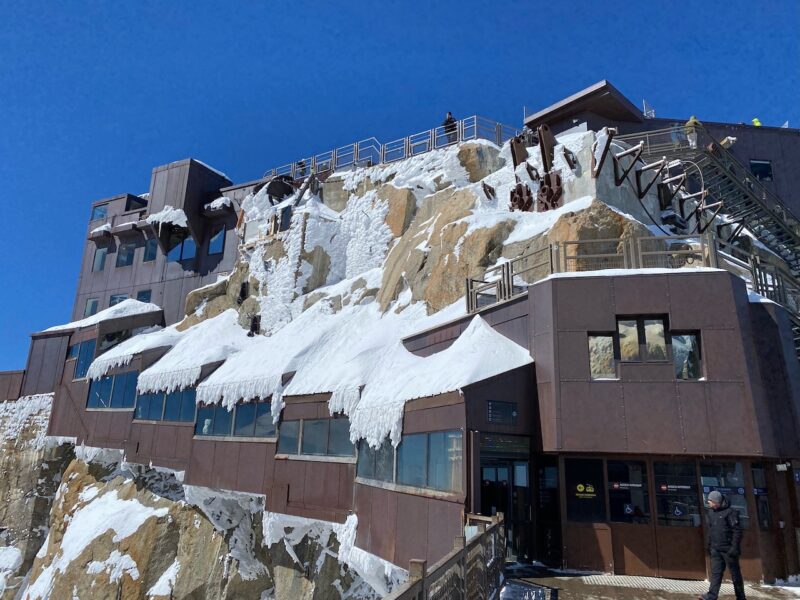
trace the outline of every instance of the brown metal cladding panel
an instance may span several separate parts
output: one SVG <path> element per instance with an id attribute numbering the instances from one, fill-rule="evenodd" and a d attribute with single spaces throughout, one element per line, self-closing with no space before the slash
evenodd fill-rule
<path id="1" fill-rule="evenodd" d="M 156 426 L 157 425 L 139 424 L 138 436 L 139 448 L 138 452 L 139 456 L 150 458 L 154 454 L 153 449 Z"/>
<path id="2" fill-rule="evenodd" d="M 678 403 L 683 431 L 685 452 L 692 454 L 709 454 L 713 452 L 712 434 L 707 399 L 707 384 L 702 382 L 677 382 L 676 386 Z"/>
<path id="3" fill-rule="evenodd" d="M 174 458 L 177 441 L 177 427 L 165 424 L 154 426 L 155 432 L 154 431 L 153 447 L 152 451 L 155 457 L 162 458 Z"/>
<path id="4" fill-rule="evenodd" d="M 704 329 L 716 327 L 729 327 L 736 322 L 736 309 L 731 287 L 731 280 L 733 276 L 723 272 L 719 273 L 702 272 L 695 274 L 677 275 L 668 277 L 669 282 L 670 314 L 670 326 L 674 329 Z"/>
<path id="5" fill-rule="evenodd" d="M 182 460 L 187 460 L 189 459 L 193 449 L 193 443 L 194 427 L 176 427 L 176 437 L 175 458 Z"/>
<path id="6" fill-rule="evenodd" d="M 606 524 L 588 524 L 567 522 L 564 527 L 565 538 L 564 543 L 564 560 L 566 568 L 575 569 L 584 569 L 593 571 L 606 572 L 613 571 L 613 552 L 610 527 Z"/>
<path id="7" fill-rule="evenodd" d="M 560 425 L 556 409 L 556 403 L 553 397 L 553 385 L 549 382 L 537 382 L 537 388 L 539 403 L 539 415 L 541 431 L 542 447 L 543 451 L 555 451 L 559 449 L 559 442 L 560 438 L 558 429 Z"/>
<path id="8" fill-rule="evenodd" d="M 264 481 L 264 466 L 267 459 L 267 443 L 242 443 L 240 447 L 236 489 L 239 490 L 254 493 L 263 493 Z"/>
<path id="9" fill-rule="evenodd" d="M 656 276 L 625 276 L 613 278 L 614 306 L 617 315 L 628 315 L 649 314 L 653 315 L 670 313 L 670 300 L 667 276 L 658 275 Z"/>
<path id="10" fill-rule="evenodd" d="M 351 464 L 339 464 L 339 478 L 340 482 L 339 493 L 338 506 L 352 510 L 354 506 L 354 483 L 356 470 L 356 466 Z"/>
<path id="11" fill-rule="evenodd" d="M 555 337 L 551 332 L 547 332 L 533 337 L 533 348 L 532 355 L 535 361 L 536 377 L 537 382 L 551 382 L 555 381 Z M 588 361 L 588 339 L 587 342 L 586 352 Z"/>
<path id="12" fill-rule="evenodd" d="M 308 463 L 301 461 L 297 461 L 285 460 L 281 466 L 285 480 L 289 487 L 288 502 L 303 504 L 306 478 L 305 475 Z"/>
<path id="13" fill-rule="evenodd" d="M 112 413 L 101 411 L 93 411 L 95 418 L 95 423 L 93 433 L 93 437 L 98 440 L 106 441 L 112 439 L 110 434 L 111 430 Z"/>
<path id="14" fill-rule="evenodd" d="M 620 363 L 619 370 L 621 380 L 627 382 L 667 382 L 671 383 L 675 381 L 675 372 L 673 364 L 669 363 Z"/>
<path id="15" fill-rule="evenodd" d="M 283 411 L 283 420 L 312 419 L 318 418 L 318 409 L 315 403 L 304 403 L 287 403 Z"/>
<path id="16" fill-rule="evenodd" d="M 111 413 L 111 423 L 110 438 L 121 442 L 127 440 L 130 436 L 130 430 L 133 412 L 115 412 Z"/>
<path id="17" fill-rule="evenodd" d="M 303 500 L 304 505 L 331 508 L 343 508 L 338 505 L 339 495 L 340 477 L 339 463 L 317 462 L 307 462 L 305 472 Z"/>
<path id="18" fill-rule="evenodd" d="M 761 453 L 762 449 L 750 399 L 747 397 L 743 383 L 708 382 L 709 398 L 709 413 L 711 417 L 711 429 L 716 452 L 720 453 L 749 455 Z"/>
<path id="19" fill-rule="evenodd" d="M 366 550 L 370 548 L 370 543 L 372 520 L 372 500 L 373 492 L 378 489 L 373 487 L 360 484 L 355 484 L 354 499 L 355 512 L 359 520 L 355 542 L 358 547 Z M 384 556 L 386 560 L 394 560 L 394 555 L 388 557 Z"/>
<path id="20" fill-rule="evenodd" d="M 588 340 L 587 332 L 563 331 L 558 331 L 558 356 L 559 374 L 562 381 L 578 380 L 583 381 L 590 379 L 589 363 Z"/>
<path id="21" fill-rule="evenodd" d="M 215 442 L 214 461 L 213 460 L 214 472 L 212 476 L 213 486 L 224 489 L 235 489 L 237 481 L 237 473 L 239 466 L 239 458 L 240 444 L 235 442 Z"/>
<path id="22" fill-rule="evenodd" d="M 657 550 L 659 557 L 659 576 L 683 579 L 706 579 L 706 566 L 702 527 L 656 527 Z"/>
<path id="23" fill-rule="evenodd" d="M 214 459 L 215 443 L 207 440 L 194 440 L 188 469 L 186 475 L 186 483 L 193 485 L 211 487 L 214 463 Z"/>
<path id="24" fill-rule="evenodd" d="M 534 368 L 530 365 L 502 374 L 479 383 L 468 386 L 464 389 L 465 410 L 467 419 L 466 426 L 469 430 L 490 431 L 512 434 L 532 435 L 539 438 L 538 414 L 536 399 L 536 390 L 533 384 Z M 488 404 L 489 400 L 498 400 L 516 402 L 518 415 L 515 423 L 502 425 L 488 422 Z"/>
<path id="25" fill-rule="evenodd" d="M 710 380 L 742 380 L 748 377 L 747 367 L 745 363 L 742 342 L 742 336 L 734 329 L 706 329 L 701 332 L 701 345 L 702 359 L 706 377 Z"/>
<path id="26" fill-rule="evenodd" d="M 464 535 L 462 527 L 463 519 L 463 504 L 430 499 L 429 503 L 428 518 L 428 537 L 427 556 L 428 564 L 432 564 L 439 560 L 452 550 L 455 537 Z"/>
<path id="27" fill-rule="evenodd" d="M 265 458 L 263 479 L 264 485 L 267 489 L 274 485 L 275 477 L 275 467 L 276 463 L 275 456 L 277 444 L 273 443 L 269 443 L 265 445 Z"/>
<path id="28" fill-rule="evenodd" d="M 490 323 L 495 330 L 526 349 L 530 349 L 530 337 L 528 329 L 528 317 L 526 315 L 510 320 L 501 322 L 496 324 Z"/>
<path id="29" fill-rule="evenodd" d="M 419 432 L 449 430 L 463 428 L 465 423 L 464 405 L 460 404 L 421 410 L 409 411 L 404 414 L 403 423 L 403 433 L 415 433 Z"/>
<path id="30" fill-rule="evenodd" d="M 529 314 L 532 315 L 532 328 L 531 335 L 535 336 L 545 333 L 552 332 L 554 324 L 553 289 L 553 281 L 551 280 L 536 285 L 529 288 Z"/>
<path id="31" fill-rule="evenodd" d="M 393 563 L 399 565 L 407 565 L 411 559 L 426 559 L 428 555 L 427 547 L 429 535 L 436 535 L 434 531 L 429 531 L 428 520 L 428 514 L 430 503 L 427 499 L 406 494 L 397 494 L 397 523 L 403 525 L 396 528 L 395 553 Z"/>
<path id="32" fill-rule="evenodd" d="M 616 321 L 613 310 L 609 308 L 614 306 L 614 293 L 611 277 L 588 278 L 583 277 L 574 279 L 554 279 L 557 317 L 558 321 L 557 326 L 559 330 L 606 331 L 613 331 L 616 327 Z"/>
<path id="33" fill-rule="evenodd" d="M 610 523 L 613 551 L 614 573 L 622 575 L 656 577 L 658 573 L 655 533 L 652 524 L 643 525 L 623 523 Z"/>
<path id="34" fill-rule="evenodd" d="M 369 552 L 390 560 L 394 557 L 396 532 L 398 526 L 397 513 L 398 498 L 399 494 L 378 488 L 372 488 L 371 511 L 369 515 L 370 523 Z"/>
<path id="35" fill-rule="evenodd" d="M 626 430 L 622 394 L 619 383 L 615 382 L 563 382 L 560 387 L 560 423 L 564 450 L 573 451 L 626 451 Z"/>
<path id="36" fill-rule="evenodd" d="M 681 425 L 678 406 L 675 400 L 675 383 L 624 383 L 623 388 L 628 436 L 628 451 L 639 453 L 657 453 L 670 454 L 683 448 Z"/>

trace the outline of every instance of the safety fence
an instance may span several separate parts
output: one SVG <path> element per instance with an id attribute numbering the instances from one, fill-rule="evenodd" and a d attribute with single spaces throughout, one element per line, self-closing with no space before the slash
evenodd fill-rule
<path id="1" fill-rule="evenodd" d="M 472 531 L 472 537 L 455 537 L 454 549 L 429 569 L 425 560 L 411 560 L 409 566 L 409 579 L 385 598 L 392 600 L 483 600 L 499 597 L 503 579 L 506 551 L 506 538 L 502 512 L 492 518 L 479 515 L 467 515 L 466 530 Z"/>
<path id="2" fill-rule="evenodd" d="M 437 127 L 382 144 L 376 138 L 372 137 L 271 169 L 264 174 L 264 178 L 287 175 L 299 180 L 313 173 L 317 174 L 352 167 L 364 167 L 395 162 L 456 144 L 464 141 L 484 139 L 500 145 L 519 133 L 517 129 L 483 117 L 474 115 L 450 124 Z"/>

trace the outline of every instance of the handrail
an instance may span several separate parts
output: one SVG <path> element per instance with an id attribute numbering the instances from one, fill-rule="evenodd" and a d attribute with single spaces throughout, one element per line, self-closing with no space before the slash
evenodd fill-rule
<path id="1" fill-rule="evenodd" d="M 484 117 L 474 115 L 455 122 L 453 126 L 439 126 L 382 144 L 376 138 L 372 137 L 271 169 L 264 173 L 263 178 L 288 175 L 296 179 L 315 173 L 322 173 L 354 166 L 368 166 L 391 163 L 470 140 L 485 139 L 493 142 L 499 146 L 518 134 L 519 130 Z"/>

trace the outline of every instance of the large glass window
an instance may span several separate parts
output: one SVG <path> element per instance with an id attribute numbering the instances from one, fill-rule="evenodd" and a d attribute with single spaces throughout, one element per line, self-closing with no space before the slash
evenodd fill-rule
<path id="1" fill-rule="evenodd" d="M 653 463 L 657 517 L 657 524 L 664 526 L 700 527 L 701 523 L 696 467 L 694 462 L 677 462 L 657 461 Z"/>
<path id="2" fill-rule="evenodd" d="M 743 528 L 749 527 L 749 516 L 745 493 L 744 470 L 741 462 L 729 461 L 715 461 L 713 462 L 702 462 L 700 467 L 703 498 L 703 504 L 706 505 L 709 492 L 716 490 L 720 491 L 728 500 L 731 506 L 738 510 Z"/>
<path id="3" fill-rule="evenodd" d="M 769 530 L 771 526 L 771 512 L 769 502 L 766 469 L 765 465 L 761 463 L 753 463 L 752 468 L 753 483 L 754 485 L 753 490 L 757 512 L 758 525 L 761 530 Z"/>
<path id="4" fill-rule="evenodd" d="M 588 337 L 588 343 L 590 363 L 590 374 L 592 379 L 613 379 L 617 378 L 614 348 L 614 339 L 612 334 L 590 334 Z"/>
<path id="5" fill-rule="evenodd" d="M 426 487 L 427 477 L 427 446 L 428 438 L 427 434 L 406 434 L 397 449 L 397 483 L 417 487 Z"/>
<path id="6" fill-rule="evenodd" d="M 356 449 L 349 439 L 349 418 L 340 416 L 329 419 L 309 419 L 298 421 L 286 421 L 281 424 L 278 452 L 286 454 L 296 454 L 328 456 L 352 457 Z M 297 436 L 301 439 L 298 452 Z"/>
<path id="7" fill-rule="evenodd" d="M 271 411 L 271 403 L 267 401 L 265 402 L 251 402 L 239 404 L 235 407 L 234 430 L 234 436 L 247 437 L 274 437 L 276 434 L 276 428 L 273 422 Z"/>
<path id="8" fill-rule="evenodd" d="M 567 500 L 567 520 L 575 522 L 606 522 L 606 511 L 603 481 L 603 462 L 599 459 L 565 459 L 565 481 Z"/>
<path id="9" fill-rule="evenodd" d="M 129 298 L 127 294 L 115 294 L 110 296 L 109 305 L 109 307 L 113 306 Z"/>
<path id="10" fill-rule="evenodd" d="M 226 407 L 217 405 L 210 406 L 209 405 L 199 406 L 197 412 L 197 420 L 195 428 L 195 434 L 199 436 L 218 436 L 222 437 L 231 435 L 233 422 L 232 413 Z"/>
<path id="11" fill-rule="evenodd" d="M 307 420 L 303 421 L 302 430 L 303 434 L 302 438 L 301 449 L 301 454 L 321 455 L 325 455 L 327 450 L 328 428 L 329 419 L 318 419 L 316 420 Z"/>
<path id="12" fill-rule="evenodd" d="M 764 182 L 765 181 L 773 181 L 773 173 L 771 163 L 771 161 L 765 160 L 750 160 L 750 170 L 757 180 Z"/>
<path id="13" fill-rule="evenodd" d="M 640 360 L 638 331 L 637 320 L 620 319 L 617 324 L 618 328 L 621 361 L 636 361 Z"/>
<path id="14" fill-rule="evenodd" d="M 664 323 L 664 319 L 643 319 L 643 329 L 645 345 L 645 359 L 649 361 L 666 361 L 668 358 Z"/>
<path id="15" fill-rule="evenodd" d="M 394 482 L 394 448 L 392 445 L 391 440 L 387 437 L 378 449 L 372 449 L 364 439 L 360 441 L 358 447 L 358 454 L 357 475 L 362 478 L 380 481 L 390 482 Z"/>
<path id="16" fill-rule="evenodd" d="M 297 420 L 295 421 L 284 421 L 280 424 L 278 445 L 277 449 L 278 453 L 285 454 L 297 454 L 299 449 L 299 438 L 301 421 Z"/>
<path id="17" fill-rule="evenodd" d="M 90 221 L 93 221 L 101 219 L 105 219 L 107 217 L 107 213 L 108 205 L 106 204 L 93 207 L 91 212 Z"/>
<path id="18" fill-rule="evenodd" d="M 193 259 L 196 255 L 196 244 L 193 238 L 189 235 L 185 235 L 177 233 L 173 233 L 170 239 L 169 245 L 170 249 L 167 254 L 167 260 L 170 262 L 178 262 Z"/>
<path id="19" fill-rule="evenodd" d="M 650 508 L 649 493 L 646 464 L 641 461 L 616 461 L 608 460 L 607 466 L 610 521 L 614 522 L 639 523 L 649 523 L 650 517 Z"/>
<path id="20" fill-rule="evenodd" d="M 89 298 L 86 302 L 84 313 L 84 318 L 94 315 L 98 311 L 99 300 L 96 298 Z"/>
<path id="21" fill-rule="evenodd" d="M 78 353 L 78 358 L 76 362 L 74 374 L 74 379 L 81 379 L 85 377 L 91 363 L 94 359 L 96 342 L 93 338 L 80 343 L 80 347 Z"/>
<path id="22" fill-rule="evenodd" d="M 137 370 L 111 376 L 106 376 L 91 382 L 87 402 L 87 408 L 133 408 L 136 401 L 136 385 L 138 377 Z"/>
<path id="23" fill-rule="evenodd" d="M 427 486 L 434 489 L 460 491 L 462 487 L 462 455 L 462 436 L 460 431 L 447 431 L 428 434 L 429 441 L 428 452 Z"/>
<path id="24" fill-rule="evenodd" d="M 617 322 L 621 361 L 649 361 L 660 362 L 669 360 L 667 335 L 664 319 L 655 317 L 642 317 L 634 318 L 619 318 Z"/>
<path id="25" fill-rule="evenodd" d="M 151 238 L 146 240 L 145 245 L 143 256 L 143 262 L 149 262 L 155 260 L 157 255 L 158 243 L 155 238 Z"/>
<path id="26" fill-rule="evenodd" d="M 133 263 L 136 247 L 136 242 L 121 243 L 117 248 L 116 267 L 120 267 L 131 266 Z"/>
<path id="27" fill-rule="evenodd" d="M 224 253 L 225 234 L 225 229 L 224 225 L 218 225 L 213 231 L 212 235 L 209 240 L 208 255 L 215 255 Z"/>
<path id="28" fill-rule="evenodd" d="M 108 249 L 105 247 L 97 247 L 95 250 L 92 269 L 93 272 L 98 272 L 103 271 L 105 265 L 105 261 Z"/>
<path id="29" fill-rule="evenodd" d="M 137 397 L 135 419 L 192 423 L 195 419 L 195 397 L 196 393 L 194 388 L 188 388 L 181 391 L 176 391 L 168 393 L 155 393 L 141 394 Z"/>
<path id="30" fill-rule="evenodd" d="M 699 333 L 680 333 L 672 332 L 671 337 L 673 358 L 673 362 L 675 369 L 675 375 L 677 379 L 688 380 L 700 379 L 702 377 L 701 364 L 700 338 Z"/>

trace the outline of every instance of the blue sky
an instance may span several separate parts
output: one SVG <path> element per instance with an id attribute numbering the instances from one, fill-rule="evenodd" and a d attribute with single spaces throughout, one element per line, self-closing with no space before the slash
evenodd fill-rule
<path id="1" fill-rule="evenodd" d="M 758 116 L 765 125 L 800 124 L 800 2 L 673 2 L 573 1 L 303 2 L 45 2 L 0 0 L 0 191 L 4 222 L 0 306 L 0 369 L 24 368 L 30 333 L 69 320 L 90 202 L 122 192 L 146 192 L 152 167 L 190 156 L 213 165 L 237 182 L 256 178 L 270 167 L 372 135 L 384 142 L 438 124 L 449 109 L 458 117 L 477 113 L 514 125 L 520 123 L 524 106 L 539 109 L 600 79 L 609 79 L 637 105 L 645 97 L 660 115 L 740 122 Z"/>

